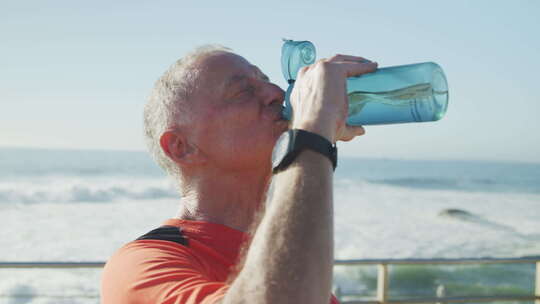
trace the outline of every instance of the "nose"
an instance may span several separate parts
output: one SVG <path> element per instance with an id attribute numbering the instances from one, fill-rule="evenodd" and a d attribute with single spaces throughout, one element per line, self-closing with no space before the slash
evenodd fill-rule
<path id="1" fill-rule="evenodd" d="M 264 103 L 264 105 L 269 105 L 275 103 L 282 105 L 284 101 L 285 95 L 285 91 L 284 91 L 278 86 L 272 83 L 268 82 L 266 84 L 265 82 L 262 92 Z"/>

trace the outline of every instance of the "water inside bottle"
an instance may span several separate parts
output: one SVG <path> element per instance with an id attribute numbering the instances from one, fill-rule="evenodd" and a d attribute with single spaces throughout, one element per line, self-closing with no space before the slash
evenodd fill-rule
<path id="1" fill-rule="evenodd" d="M 417 122 L 433 120 L 437 120 L 444 115 L 444 110 L 440 106 L 439 100 L 446 99 L 448 91 L 438 91 L 434 89 L 430 83 L 421 83 L 389 91 L 372 92 L 364 91 L 353 91 L 348 94 L 349 100 L 349 117 L 354 119 L 355 116 L 363 116 L 362 119 L 369 119 L 369 112 L 380 112 L 381 108 L 391 107 L 397 110 L 401 107 L 403 111 L 397 111 L 395 119 L 396 122 L 404 120 L 403 115 L 412 116 L 412 120 Z"/>

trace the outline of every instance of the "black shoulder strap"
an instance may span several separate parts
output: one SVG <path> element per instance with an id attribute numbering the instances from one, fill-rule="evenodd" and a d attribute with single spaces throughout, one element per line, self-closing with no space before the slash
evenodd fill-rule
<path id="1" fill-rule="evenodd" d="M 163 226 L 149 232 L 135 240 L 161 240 L 174 242 L 188 247 L 188 240 L 183 234 L 180 228 L 175 226 Z"/>

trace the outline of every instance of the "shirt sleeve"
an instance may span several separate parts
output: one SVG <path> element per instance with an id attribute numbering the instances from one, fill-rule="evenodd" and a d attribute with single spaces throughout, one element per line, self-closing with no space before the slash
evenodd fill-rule
<path id="1" fill-rule="evenodd" d="M 153 240 L 151 241 L 138 241 L 130 243 L 119 250 L 107 263 L 104 269 L 102 277 L 101 296 L 102 304 L 207 304 L 218 303 L 224 296 L 229 286 L 225 283 L 212 280 L 206 276 L 199 261 L 185 248 L 172 242 Z"/>

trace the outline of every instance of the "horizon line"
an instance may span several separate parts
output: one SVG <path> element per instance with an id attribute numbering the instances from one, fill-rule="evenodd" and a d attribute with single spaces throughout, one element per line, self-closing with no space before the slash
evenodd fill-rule
<path id="1" fill-rule="evenodd" d="M 438 162 L 473 162 L 496 163 L 514 163 L 536 165 L 540 165 L 540 161 L 503 159 L 488 159 L 466 158 L 441 158 L 433 159 L 425 158 L 403 157 L 400 158 L 396 157 L 385 157 L 365 156 L 343 155 L 339 158 L 348 159 L 362 159 L 394 161 L 415 161 Z M 151 157 L 150 152 L 145 149 L 125 149 L 103 148 L 83 148 L 61 147 L 43 147 L 21 146 L 9 146 L 0 144 L 0 150 L 42 150 L 54 152 L 54 151 L 77 152 L 102 152 L 104 153 L 108 152 L 121 153 L 137 153 L 146 154 Z"/>

